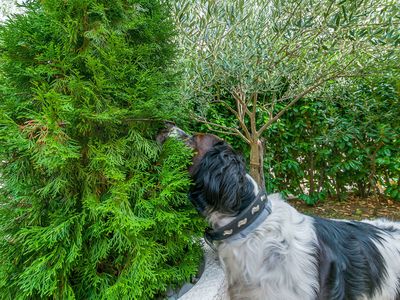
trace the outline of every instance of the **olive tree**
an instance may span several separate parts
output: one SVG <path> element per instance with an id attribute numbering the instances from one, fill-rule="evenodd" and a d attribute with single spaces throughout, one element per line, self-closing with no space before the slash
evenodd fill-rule
<path id="1" fill-rule="evenodd" d="M 197 108 L 195 118 L 208 126 L 212 130 L 238 136 L 250 146 L 250 173 L 263 187 L 263 149 L 265 132 L 287 111 L 306 96 L 322 89 L 327 83 L 355 76 L 365 76 L 376 71 L 378 66 L 396 53 L 399 42 L 399 4 L 390 0 L 359 0 L 355 1 L 317 0 L 274 0 L 270 1 L 258 0 L 230 0 L 226 1 L 201 0 L 177 1 L 175 5 L 175 19 L 179 33 L 183 65 L 186 77 L 184 94 L 187 99 L 196 102 Z M 222 123 L 206 114 L 213 108 L 218 115 L 231 118 L 232 122 Z"/>
<path id="2" fill-rule="evenodd" d="M 3 0 L 1 1 L 0 10 L 0 23 L 6 20 L 7 18 L 8 17 L 14 15 L 12 14 L 17 14 L 23 12 L 23 7 L 22 9 L 21 4 L 25 1 L 23 0 Z"/>

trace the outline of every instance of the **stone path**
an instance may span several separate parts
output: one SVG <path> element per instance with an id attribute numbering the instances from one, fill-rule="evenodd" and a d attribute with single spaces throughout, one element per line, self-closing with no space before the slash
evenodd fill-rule
<path id="1" fill-rule="evenodd" d="M 226 281 L 223 270 L 220 265 L 217 253 L 213 250 L 203 241 L 203 245 L 205 256 L 205 266 L 204 271 L 197 284 L 181 297 L 180 296 L 179 300 L 227 300 L 228 298 L 226 292 Z"/>

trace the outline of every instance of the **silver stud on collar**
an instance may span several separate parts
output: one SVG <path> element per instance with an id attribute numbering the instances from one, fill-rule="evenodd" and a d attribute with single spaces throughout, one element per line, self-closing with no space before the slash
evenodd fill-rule
<path id="1" fill-rule="evenodd" d="M 258 205 L 254 207 L 253 207 L 251 211 L 252 215 L 253 215 L 260 210 L 260 206 Z"/>
<path id="2" fill-rule="evenodd" d="M 261 201 L 265 201 L 266 200 L 266 196 L 264 195 L 262 195 L 260 199 Z"/>
<path id="3" fill-rule="evenodd" d="M 233 231 L 233 229 L 229 229 L 231 230 L 225 230 L 223 234 L 224 236 L 229 235 L 231 235 Z"/>
<path id="4" fill-rule="evenodd" d="M 247 218 L 243 219 L 238 222 L 238 228 L 239 228 L 247 223 Z"/>

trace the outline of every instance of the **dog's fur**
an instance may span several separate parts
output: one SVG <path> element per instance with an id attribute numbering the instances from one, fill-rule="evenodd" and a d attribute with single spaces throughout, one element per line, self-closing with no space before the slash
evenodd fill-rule
<path id="1" fill-rule="evenodd" d="M 265 300 L 352 299 L 400 300 L 400 223 L 383 220 L 359 222 L 322 219 L 301 214 L 282 199 L 279 194 L 268 195 L 271 206 L 271 213 L 259 224 L 244 235 L 234 236 L 217 243 L 218 254 L 228 280 L 228 291 L 231 299 Z M 189 171 L 194 181 L 189 197 L 199 212 L 203 214 L 215 229 L 227 224 L 256 198 L 259 188 L 256 183 L 246 172 L 244 160 L 228 144 L 213 135 L 198 134 L 190 138 L 185 138 L 186 143 L 196 151 L 192 166 Z"/>

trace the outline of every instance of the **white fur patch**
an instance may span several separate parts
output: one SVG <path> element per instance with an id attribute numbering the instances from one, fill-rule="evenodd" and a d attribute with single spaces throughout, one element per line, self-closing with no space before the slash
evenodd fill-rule
<path id="1" fill-rule="evenodd" d="M 312 221 L 309 217 L 302 215 L 282 200 L 279 194 L 268 195 L 268 200 L 272 202 L 272 212 L 265 221 L 244 239 L 230 240 L 221 243 L 218 248 L 219 256 L 228 278 L 229 292 L 231 299 L 272 300 L 310 300 L 316 298 L 316 292 L 319 288 L 316 256 L 315 252 L 316 236 L 313 229 Z"/>

